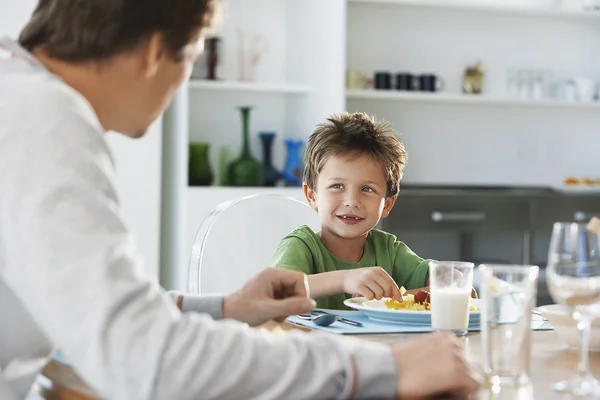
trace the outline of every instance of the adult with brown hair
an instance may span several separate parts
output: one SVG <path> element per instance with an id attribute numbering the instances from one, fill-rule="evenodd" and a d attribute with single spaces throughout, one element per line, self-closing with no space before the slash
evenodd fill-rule
<path id="1" fill-rule="evenodd" d="M 114 183 L 114 172 L 104 134 L 110 130 L 138 138 L 167 106 L 178 87 L 187 78 L 216 12 L 214 0 L 41 0 L 18 40 L 0 39 L 3 57 L 0 61 L 0 317 L 0 399 L 23 398 L 32 380 L 15 378 L 24 368 L 36 372 L 52 347 L 59 347 L 87 382 L 107 399 L 298 398 L 392 397 L 396 395 L 420 395 L 446 390 L 472 391 L 477 387 L 457 342 L 446 336 L 432 336 L 395 346 L 346 340 L 326 335 L 292 335 L 280 338 L 248 327 L 229 318 L 257 324 L 269 319 L 314 308 L 303 273 L 268 269 L 249 282 L 241 290 L 226 297 L 178 297 L 183 313 L 151 277 L 145 276 L 135 245 L 122 217 Z M 435 358 L 433 365 L 422 361 Z"/>

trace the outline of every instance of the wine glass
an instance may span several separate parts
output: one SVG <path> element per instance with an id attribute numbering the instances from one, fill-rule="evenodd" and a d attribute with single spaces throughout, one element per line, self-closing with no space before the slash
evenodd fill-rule
<path id="1" fill-rule="evenodd" d="M 554 390 L 573 394 L 577 396 L 595 395 L 600 394 L 600 382 L 590 374 L 588 356 L 591 321 L 600 314 L 600 268 L 599 237 L 586 229 L 586 224 L 580 223 L 566 223 L 558 222 L 554 224 L 548 256 L 548 264 L 546 270 L 546 276 L 551 296 L 556 302 L 565 306 L 571 310 L 573 317 L 577 322 L 577 327 L 580 333 L 580 345 L 581 355 L 576 376 L 568 380 L 558 382 L 553 385 Z"/>

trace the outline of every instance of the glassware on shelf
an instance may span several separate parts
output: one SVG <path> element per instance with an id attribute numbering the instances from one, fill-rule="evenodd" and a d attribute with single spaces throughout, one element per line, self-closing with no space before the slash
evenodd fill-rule
<path id="1" fill-rule="evenodd" d="M 209 154 L 210 144 L 203 142 L 193 142 L 189 144 L 188 184 L 190 186 L 209 186 L 212 184 L 214 177 L 212 169 L 209 160 Z"/>
<path id="2" fill-rule="evenodd" d="M 531 84 L 530 88 L 531 92 L 530 94 L 532 99 L 537 100 L 541 100 L 544 96 L 544 88 L 543 75 L 542 71 L 536 70 L 531 72 Z"/>
<path id="3" fill-rule="evenodd" d="M 263 170 L 264 186 L 272 187 L 276 185 L 278 181 L 282 178 L 282 174 L 272 166 L 272 147 L 274 139 L 276 135 L 274 132 L 260 132 L 259 135 L 262 144 L 263 150 Z"/>
<path id="4" fill-rule="evenodd" d="M 508 68 L 507 71 L 507 85 L 506 90 L 509 97 L 515 98 L 519 97 L 520 86 L 519 75 L 519 70 L 515 68 Z"/>
<path id="5" fill-rule="evenodd" d="M 527 69 L 520 69 L 519 72 L 519 97 L 525 99 L 532 99 L 532 77 L 533 75 L 531 70 Z"/>
<path id="6" fill-rule="evenodd" d="M 206 79 L 211 80 L 218 80 L 217 71 L 217 67 L 219 59 L 219 55 L 218 53 L 220 38 L 218 37 L 212 37 L 206 40 L 207 56 L 207 75 Z"/>
<path id="7" fill-rule="evenodd" d="M 268 49 L 268 42 L 264 35 L 249 35 L 239 28 L 237 29 L 238 37 L 238 63 L 239 67 L 238 76 L 238 81 L 243 81 L 252 82 L 256 81 L 256 71 L 262 57 Z"/>
<path id="8" fill-rule="evenodd" d="M 252 107 L 247 106 L 239 107 L 241 115 L 242 123 L 242 148 L 240 156 L 229 164 L 228 169 L 228 184 L 231 186 L 261 186 L 263 177 L 262 170 L 262 164 L 252 156 L 250 145 L 249 132 L 249 118 Z"/>
<path id="9" fill-rule="evenodd" d="M 228 172 L 229 164 L 238 156 L 239 148 L 225 145 L 220 147 L 219 156 L 219 180 L 218 184 L 221 186 L 229 186 L 229 181 Z"/>
<path id="10" fill-rule="evenodd" d="M 510 97 L 531 100 L 539 100 L 560 97 L 555 92 L 554 87 L 557 82 L 552 72 L 544 69 L 518 68 L 507 68 L 507 91 Z"/>
<path id="11" fill-rule="evenodd" d="M 285 179 L 286 186 L 301 186 L 304 172 L 303 156 L 301 152 L 304 142 L 301 140 L 295 140 L 287 139 L 284 141 L 287 151 L 287 157 L 283 173 L 284 181 Z"/>
<path id="12" fill-rule="evenodd" d="M 600 395 L 600 382 L 590 374 L 588 357 L 591 326 L 591 321 L 600 315 L 600 269 L 599 236 L 587 230 L 585 223 L 563 223 L 559 222 L 554 224 L 548 256 L 548 264 L 546 270 L 546 277 L 552 298 L 572 311 L 573 318 L 577 321 L 577 327 L 580 333 L 580 360 L 576 376 L 568 380 L 558 382 L 553 385 L 553 390 L 572 394 L 576 396 L 591 396 L 595 397 Z"/>

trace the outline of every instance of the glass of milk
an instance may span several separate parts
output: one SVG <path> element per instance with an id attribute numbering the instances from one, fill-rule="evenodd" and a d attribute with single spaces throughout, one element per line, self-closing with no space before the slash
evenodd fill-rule
<path id="1" fill-rule="evenodd" d="M 449 332 L 458 335 L 465 335 L 468 331 L 470 298 L 473 285 L 473 274 L 474 264 L 467 262 L 445 261 L 431 261 L 429 268 L 429 275 L 431 306 L 431 318 L 432 330 Z"/>

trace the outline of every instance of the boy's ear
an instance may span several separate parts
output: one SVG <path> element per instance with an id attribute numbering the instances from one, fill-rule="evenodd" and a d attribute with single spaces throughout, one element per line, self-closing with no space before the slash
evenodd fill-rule
<path id="1" fill-rule="evenodd" d="M 386 199 L 384 203 L 384 209 L 383 209 L 381 218 L 386 218 L 390 213 L 396 201 L 397 197 L 398 196 L 393 196 L 386 198 Z"/>
<path id="2" fill-rule="evenodd" d="M 316 193 L 316 191 L 312 189 L 308 186 L 306 182 L 303 182 L 303 191 L 309 205 L 313 210 L 318 211 Z"/>

